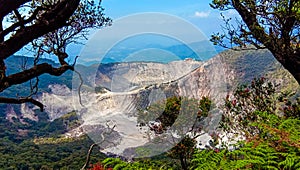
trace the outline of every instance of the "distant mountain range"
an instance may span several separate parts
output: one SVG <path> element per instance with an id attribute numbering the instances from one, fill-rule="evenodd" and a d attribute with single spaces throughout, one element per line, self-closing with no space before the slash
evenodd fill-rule
<path id="1" fill-rule="evenodd" d="M 136 43 L 121 43 L 117 44 L 108 51 L 101 57 L 101 61 L 94 60 L 90 58 L 87 60 L 84 58 L 79 58 L 79 63 L 85 65 L 89 65 L 101 63 L 105 64 L 109 63 L 126 62 L 134 62 L 138 61 L 167 63 L 173 61 L 183 60 L 187 58 L 191 58 L 200 61 L 205 61 L 211 58 L 223 50 L 224 49 L 218 46 L 214 46 L 208 41 L 202 41 L 198 42 L 187 44 L 178 43 L 173 45 L 163 45 L 155 43 L 149 43 L 147 44 L 135 42 Z M 94 56 L 94 58 L 99 58 L 99 56 Z"/>

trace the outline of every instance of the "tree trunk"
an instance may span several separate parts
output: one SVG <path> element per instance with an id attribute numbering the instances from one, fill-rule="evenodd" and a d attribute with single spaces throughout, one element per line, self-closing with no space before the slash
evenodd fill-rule
<path id="1" fill-rule="evenodd" d="M 181 166 L 183 170 L 188 170 L 188 168 L 186 162 L 184 161 L 184 157 L 181 153 L 179 156 L 180 158 Z"/>
<path id="2" fill-rule="evenodd" d="M 284 51 L 278 51 L 277 53 L 273 53 L 274 57 L 280 62 L 285 69 L 289 71 L 298 83 L 300 86 L 300 50 L 299 52 L 297 51 L 288 52 Z"/>

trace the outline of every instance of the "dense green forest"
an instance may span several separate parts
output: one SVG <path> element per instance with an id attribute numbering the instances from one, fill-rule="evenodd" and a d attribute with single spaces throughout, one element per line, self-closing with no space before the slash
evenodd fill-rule
<path id="1" fill-rule="evenodd" d="M 67 139 L 61 136 L 62 133 L 79 125 L 76 113 L 74 112 L 67 114 L 62 117 L 51 122 L 48 121 L 47 114 L 38 110 L 35 111 L 40 121 L 36 122 L 25 118 L 22 122 L 16 118 L 12 119 L 15 122 L 11 122 L 2 115 L 0 119 L 0 126 L 1 130 L 0 137 L 0 165 L 1 169 L 20 169 L 24 170 L 29 169 L 78 169 L 84 164 L 88 148 L 94 142 L 86 136 L 81 137 L 77 139 Z M 102 154 L 95 149 L 91 157 L 91 161 L 96 161 L 100 158 L 104 158 L 104 154 Z M 14 106 L 18 108 L 18 105 Z M 4 109 L 3 113 L 5 113 Z"/>

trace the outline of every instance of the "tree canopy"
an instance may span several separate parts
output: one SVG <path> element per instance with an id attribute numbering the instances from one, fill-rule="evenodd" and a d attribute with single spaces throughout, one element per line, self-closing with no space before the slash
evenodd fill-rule
<path id="1" fill-rule="evenodd" d="M 212 36 L 211 41 L 224 47 L 233 47 L 227 44 L 238 45 L 241 47 L 251 44 L 256 49 L 268 48 L 274 56 L 294 77 L 300 84 L 300 37 L 299 33 L 300 21 L 300 0 L 224 0 L 212 0 L 211 7 L 222 11 L 231 10 L 236 10 L 242 19 L 236 19 L 235 21 L 231 18 L 224 18 L 225 24 L 223 25 L 224 31 L 223 33 L 217 33 Z M 235 25 L 231 23 L 235 22 Z"/>
<path id="2" fill-rule="evenodd" d="M 66 51 L 68 44 L 77 43 L 85 38 L 91 28 L 99 28 L 111 24 L 111 19 L 102 14 L 104 9 L 101 6 L 101 1 L 98 3 L 92 0 L 0 0 L 0 75 L 0 93 L 13 85 L 20 84 L 36 79 L 32 85 L 31 90 L 28 95 L 16 98 L 0 97 L 0 103 L 14 103 L 18 104 L 28 102 L 30 102 L 38 106 L 43 110 L 43 104 L 31 97 L 37 91 L 38 85 L 38 76 L 45 74 L 49 74 L 55 76 L 59 76 L 69 70 L 74 70 L 74 63 L 68 63 L 65 59 L 70 58 Z M 27 45 L 31 47 L 31 53 L 35 56 L 34 64 L 28 68 L 28 66 L 17 73 L 7 75 L 5 60 Z M 41 63 L 37 60 L 46 54 L 56 57 L 59 62 L 59 66 L 55 66 L 48 63 Z"/>

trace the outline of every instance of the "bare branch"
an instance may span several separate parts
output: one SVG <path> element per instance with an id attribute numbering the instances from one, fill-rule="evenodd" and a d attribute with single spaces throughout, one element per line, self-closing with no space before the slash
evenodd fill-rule
<path id="1" fill-rule="evenodd" d="M 24 29 L 24 25 L 29 23 L 33 21 L 35 19 L 37 19 L 37 14 L 42 10 L 44 9 L 41 7 L 37 7 L 35 11 L 33 12 L 29 18 L 22 21 L 22 24 L 21 22 L 17 22 L 13 24 L 9 27 L 4 30 L 1 31 L 0 29 L 0 37 L 3 37 L 16 30 L 16 28 L 21 27 L 19 26 L 23 26 Z"/>
<path id="2" fill-rule="evenodd" d="M 0 97 L 0 103 L 18 104 L 27 103 L 31 103 L 39 107 L 42 112 L 44 109 L 44 105 L 40 102 L 30 97 L 24 98 L 12 98 Z"/>
<path id="3" fill-rule="evenodd" d="M 110 127 L 107 121 L 106 125 L 108 129 L 108 132 L 105 132 L 105 131 L 101 133 L 102 141 L 95 143 L 92 144 L 89 149 L 87 154 L 86 161 L 82 168 L 81 169 L 81 170 L 85 170 L 88 166 L 90 160 L 90 156 L 93 149 L 96 145 L 100 145 L 106 141 L 104 134 L 105 135 L 109 135 L 113 133 L 114 129 L 116 126 L 116 124 L 113 125 L 113 127 Z"/>
<path id="4" fill-rule="evenodd" d="M 83 85 L 83 79 L 80 73 L 81 72 L 79 72 L 76 70 L 73 71 L 79 76 L 80 82 L 78 89 L 78 92 L 79 102 L 81 106 L 85 106 L 82 104 L 81 92 L 81 89 Z"/>
<path id="5" fill-rule="evenodd" d="M 90 146 L 90 147 L 87 154 L 86 158 L 86 162 L 85 163 L 81 169 L 81 170 L 85 170 L 87 168 L 90 161 L 90 156 L 94 147 L 98 144 L 94 143 Z"/>
<path id="6" fill-rule="evenodd" d="M 22 29 L 25 28 L 24 21 L 21 15 L 17 9 L 15 9 L 13 10 L 20 24 L 20 26 Z"/>
<path id="7" fill-rule="evenodd" d="M 47 63 L 43 63 L 35 66 L 30 69 L 14 74 L 8 76 L 3 78 L 1 82 L 0 80 L 0 92 L 1 92 L 9 87 L 13 85 L 20 84 L 29 81 L 29 80 L 39 76 L 46 73 L 51 74 L 49 75 L 59 76 L 66 72 L 68 70 L 74 70 L 74 67 L 69 65 L 64 65 L 60 67 L 56 68 L 55 68 L 51 65 Z"/>

